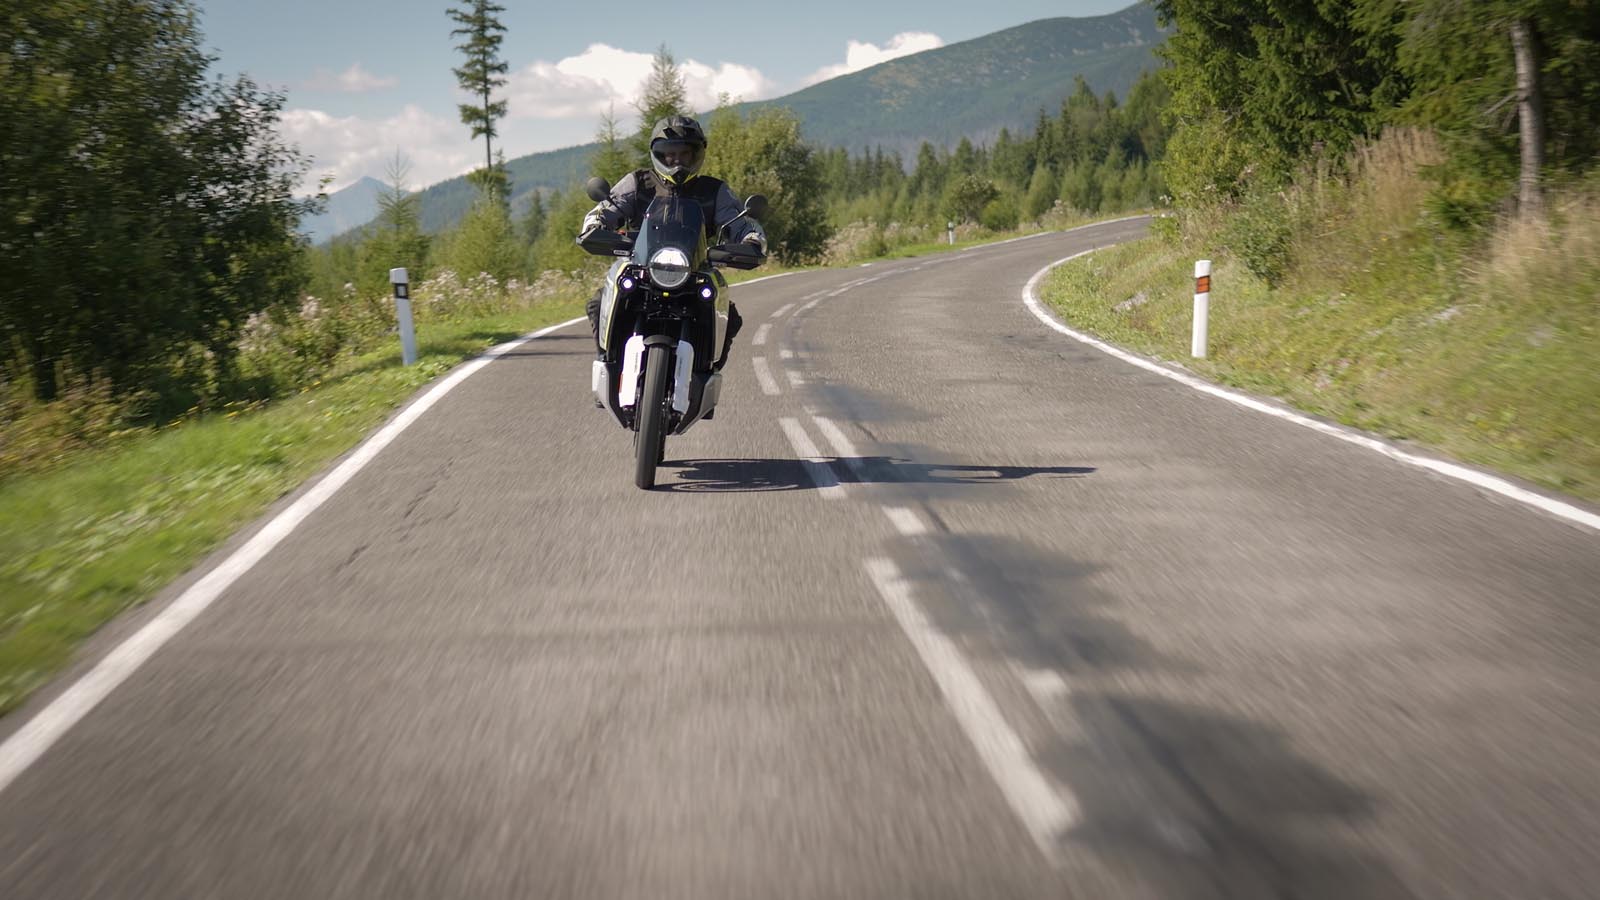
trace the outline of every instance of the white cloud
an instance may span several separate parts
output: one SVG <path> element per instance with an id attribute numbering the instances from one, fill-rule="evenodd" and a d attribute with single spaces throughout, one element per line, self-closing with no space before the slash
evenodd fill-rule
<path id="1" fill-rule="evenodd" d="M 330 193 L 367 176 L 382 179 L 398 148 L 411 166 L 408 181 L 414 190 L 469 171 L 482 163 L 482 142 L 469 140 L 467 129 L 455 119 L 438 116 L 410 103 L 389 118 L 339 117 L 315 108 L 285 109 L 279 131 L 314 161 L 300 191 L 312 194 L 321 175 L 331 174 Z M 536 62 L 510 74 L 505 94 L 509 109 L 496 148 L 504 147 L 508 157 L 591 141 L 600 115 L 613 108 L 621 131 L 631 132 L 637 118 L 632 106 L 651 71 L 654 54 L 632 52 L 598 43 L 557 62 Z M 778 86 L 754 67 L 733 63 L 713 65 L 690 59 L 678 61 L 691 108 L 709 112 L 723 93 L 736 100 L 766 99 L 776 94 Z M 383 82 L 356 66 L 336 76 L 321 71 L 306 88 L 331 90 L 333 84 L 376 85 Z"/>
<path id="2" fill-rule="evenodd" d="M 335 74 L 326 69 L 318 68 L 308 80 L 302 84 L 302 88 L 309 91 L 316 91 L 360 94 L 395 87 L 399 82 L 398 78 L 377 76 L 363 69 L 359 63 L 355 63 L 343 72 Z"/>
<path id="3" fill-rule="evenodd" d="M 879 64 L 895 58 L 944 46 L 944 41 L 935 34 L 924 32 L 903 32 L 892 37 L 885 46 L 881 47 L 871 43 L 852 40 L 848 41 L 845 62 L 824 67 L 816 71 L 804 81 L 804 85 L 810 85 Z"/>
<path id="4" fill-rule="evenodd" d="M 632 105 L 650 75 L 653 56 L 597 43 L 586 48 L 583 53 L 551 63 L 540 60 L 511 74 L 507 90 L 508 118 L 571 119 L 591 119 L 614 107 L 622 129 L 631 128 Z M 678 61 L 690 106 L 702 111 L 714 108 L 721 93 L 742 100 L 762 99 L 774 95 L 777 85 L 753 67 L 727 62 L 714 66 L 691 59 Z"/>
<path id="5" fill-rule="evenodd" d="M 313 162 L 301 189 L 305 193 L 314 193 L 318 179 L 325 173 L 334 177 L 327 189 L 330 193 L 369 175 L 384 181 L 387 167 L 398 150 L 410 166 L 408 185 L 415 190 L 468 171 L 481 162 L 481 145 L 468 141 L 466 128 L 456 121 L 432 115 L 416 105 L 408 104 L 396 115 L 380 120 L 335 116 L 315 109 L 287 109 L 281 117 L 280 130 L 286 141 L 297 145 Z"/>

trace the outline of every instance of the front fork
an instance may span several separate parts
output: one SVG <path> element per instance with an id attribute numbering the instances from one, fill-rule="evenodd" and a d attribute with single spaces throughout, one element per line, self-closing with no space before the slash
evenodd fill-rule
<path id="1" fill-rule="evenodd" d="M 609 410 L 620 426 L 636 430 L 638 395 L 643 377 L 646 351 L 674 353 L 673 378 L 669 387 L 671 416 L 668 433 L 681 434 L 696 421 L 712 414 L 720 396 L 721 374 L 717 372 L 695 372 L 695 352 L 693 343 L 683 338 L 673 341 L 670 337 L 633 335 L 625 342 L 617 378 L 613 379 L 611 365 L 596 359 L 592 365 L 591 387 L 598 405 Z"/>

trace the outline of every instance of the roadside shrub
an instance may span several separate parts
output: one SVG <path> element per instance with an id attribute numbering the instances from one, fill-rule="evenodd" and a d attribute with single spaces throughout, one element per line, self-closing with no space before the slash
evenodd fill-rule
<path id="1" fill-rule="evenodd" d="M 966 175 L 952 182 L 946 190 L 941 203 L 941 210 L 952 220 L 959 223 L 977 220 L 985 207 L 999 197 L 999 190 L 990 179 L 977 175 Z"/>
<path id="2" fill-rule="evenodd" d="M 117 395 L 109 378 L 78 372 L 64 363 L 57 363 L 55 378 L 58 389 L 55 399 L 47 402 L 37 399 L 30 367 L 19 363 L 0 373 L 0 481 L 19 474 L 46 470 L 75 452 L 105 446 L 117 437 L 131 432 L 142 403 L 148 398 L 142 393 Z"/>
<path id="3" fill-rule="evenodd" d="M 1252 189 L 1230 212 L 1222 237 L 1228 250 L 1240 260 L 1250 272 L 1271 286 L 1279 284 L 1288 270 L 1291 260 L 1290 248 L 1294 234 L 1292 218 L 1285 195 L 1280 191 L 1256 187 Z"/>
<path id="4" fill-rule="evenodd" d="M 979 217 L 979 221 L 984 227 L 994 231 L 1009 231 L 1015 229 L 1019 222 L 1020 214 L 1015 201 L 1007 194 L 1003 194 L 985 205 Z"/>

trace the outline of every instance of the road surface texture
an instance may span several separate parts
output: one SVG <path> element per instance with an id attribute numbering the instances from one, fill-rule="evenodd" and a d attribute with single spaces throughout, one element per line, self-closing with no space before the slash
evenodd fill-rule
<path id="1" fill-rule="evenodd" d="M 0 793 L 0 898 L 29 898 L 1202 898 L 1206 900 L 1600 897 L 1600 534 L 1489 493 L 1191 390 L 1049 331 L 1021 303 L 1025 282 L 1053 260 L 1142 234 L 1140 219 L 932 257 L 780 277 L 734 289 L 745 320 L 716 419 L 670 441 L 658 491 L 633 488 L 630 437 L 591 405 L 587 327 L 563 328 L 495 359 L 432 408 Z M 109 648 L 162 610 L 198 573 L 94 642 L 83 665 L 0 727 L 12 734 Z"/>

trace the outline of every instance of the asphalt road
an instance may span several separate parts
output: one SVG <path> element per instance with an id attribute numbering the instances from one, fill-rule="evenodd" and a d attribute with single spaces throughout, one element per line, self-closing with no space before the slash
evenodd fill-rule
<path id="1" fill-rule="evenodd" d="M 716 419 L 670 441 L 659 491 L 633 489 L 629 436 L 591 406 L 587 330 L 575 326 L 528 343 L 486 366 L 426 413 L 0 794 L 0 898 L 471 898 L 1575 898 L 1600 896 L 1600 533 L 1145 373 L 1046 329 L 1020 303 L 1024 282 L 1054 259 L 1141 233 L 1143 222 L 1126 222 L 941 256 L 779 278 L 735 289 L 746 320 Z M 90 649 L 99 653 L 161 611 L 160 602 L 115 626 Z M 12 732 L 59 688 L 3 723 Z"/>

